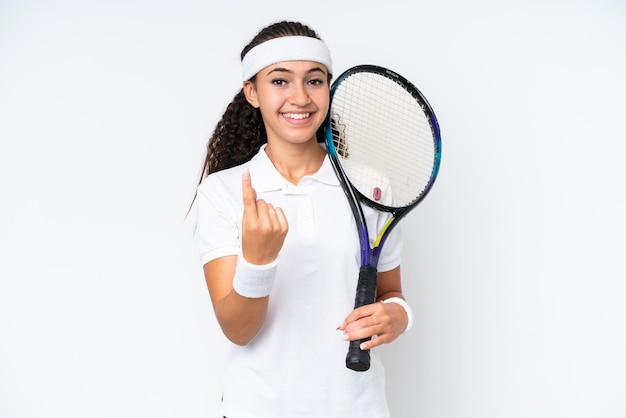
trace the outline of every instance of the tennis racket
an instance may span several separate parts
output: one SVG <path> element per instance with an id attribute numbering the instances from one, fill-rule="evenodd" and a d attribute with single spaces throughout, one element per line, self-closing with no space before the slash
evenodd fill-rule
<path id="1" fill-rule="evenodd" d="M 329 114 L 327 118 L 325 140 L 330 160 L 348 200 L 355 218 L 360 242 L 361 264 L 355 298 L 355 308 L 376 302 L 378 260 L 387 237 L 400 220 L 421 202 L 431 189 L 439 170 L 441 154 L 440 130 L 434 112 L 421 92 L 404 77 L 388 69 L 372 65 L 361 65 L 349 69 L 339 76 L 331 86 L 331 101 Z M 370 365 L 370 350 L 360 350 L 360 344 L 367 339 L 350 342 L 346 362 L 348 368 L 357 371 L 369 370 Z M 390 214 L 389 220 L 371 241 L 361 203 Z"/>

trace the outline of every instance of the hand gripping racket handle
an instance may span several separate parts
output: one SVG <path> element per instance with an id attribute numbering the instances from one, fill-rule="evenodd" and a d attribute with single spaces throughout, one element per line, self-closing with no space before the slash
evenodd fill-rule
<path id="1" fill-rule="evenodd" d="M 365 265 L 361 267 L 359 275 L 355 300 L 355 308 L 370 304 L 375 303 L 376 299 L 377 283 L 377 268 Z M 356 371 L 367 371 L 370 367 L 370 355 L 369 350 L 360 350 L 360 344 L 372 338 L 368 337 L 363 339 L 350 342 L 348 352 L 346 358 L 346 366 L 350 369 Z"/>

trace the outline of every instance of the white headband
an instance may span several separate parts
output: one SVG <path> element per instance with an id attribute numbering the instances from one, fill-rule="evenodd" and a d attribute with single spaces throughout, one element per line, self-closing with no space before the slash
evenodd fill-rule
<path id="1" fill-rule="evenodd" d="M 284 61 L 313 61 L 321 63 L 325 65 L 330 74 L 332 71 L 332 62 L 330 52 L 324 42 L 316 38 L 305 36 L 285 36 L 266 41 L 252 48 L 244 57 L 242 61 L 242 75 L 243 81 L 249 80 L 261 70 L 266 67 L 273 64 Z"/>

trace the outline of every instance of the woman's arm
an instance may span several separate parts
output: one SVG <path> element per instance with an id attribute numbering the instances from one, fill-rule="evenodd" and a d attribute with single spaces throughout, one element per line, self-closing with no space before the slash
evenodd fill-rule
<path id="1" fill-rule="evenodd" d="M 240 295 L 233 289 L 233 279 L 235 272 L 237 260 L 237 256 L 226 256 L 211 261 L 204 265 L 204 274 L 217 320 L 226 337 L 235 344 L 246 345 L 254 338 L 264 323 L 268 304 L 269 296 L 257 298 L 248 298 Z"/>
<path id="2" fill-rule="evenodd" d="M 241 255 L 220 257 L 205 264 L 203 269 L 216 317 L 226 337 L 234 343 L 240 345 L 245 345 L 253 339 L 262 327 L 266 316 L 270 291 L 273 283 L 274 269 L 278 255 L 288 231 L 288 222 L 282 210 L 274 207 L 263 200 L 257 200 L 255 191 L 252 187 L 249 172 L 245 171 L 242 180 L 243 214 L 241 236 Z M 243 261 L 237 258 L 243 256 Z"/>

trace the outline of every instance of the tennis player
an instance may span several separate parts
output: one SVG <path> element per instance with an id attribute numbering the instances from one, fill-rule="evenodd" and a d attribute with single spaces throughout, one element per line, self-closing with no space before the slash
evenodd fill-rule
<path id="1" fill-rule="evenodd" d="M 402 295 L 400 268 L 402 245 L 399 228 L 395 229 L 385 246 L 378 265 L 377 303 L 353 309 L 360 262 L 359 243 L 354 219 L 346 198 L 327 157 L 323 144 L 324 121 L 329 108 L 332 65 L 329 49 L 314 30 L 300 23 L 283 21 L 264 27 L 242 51 L 242 87 L 228 106 L 208 142 L 207 153 L 196 194 L 198 247 L 213 308 L 224 335 L 232 342 L 224 365 L 221 415 L 231 418 L 262 418 L 296 417 L 387 418 L 389 413 L 385 395 L 385 375 L 377 347 L 393 341 L 410 327 L 411 312 Z M 345 367 L 347 341 L 373 337 L 361 348 L 372 349 L 371 368 L 364 372 L 356 372 Z M 378 231 L 388 216 L 364 207 L 367 223 Z"/>

